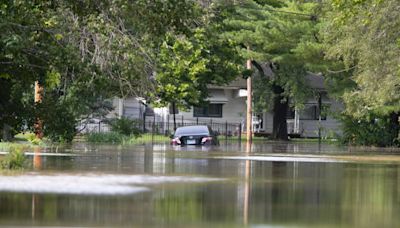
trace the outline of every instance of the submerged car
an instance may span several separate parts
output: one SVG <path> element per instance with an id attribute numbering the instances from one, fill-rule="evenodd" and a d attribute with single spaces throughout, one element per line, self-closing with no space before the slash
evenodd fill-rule
<path id="1" fill-rule="evenodd" d="M 197 126 L 190 126 L 180 127 L 176 129 L 174 136 L 173 136 L 171 141 L 171 145 L 182 145 L 180 146 L 187 145 L 217 145 L 219 144 L 218 140 L 217 135 L 209 126 L 199 125 Z"/>

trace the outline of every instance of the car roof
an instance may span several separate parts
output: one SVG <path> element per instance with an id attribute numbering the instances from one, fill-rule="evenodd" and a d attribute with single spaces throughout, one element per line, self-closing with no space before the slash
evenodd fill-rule
<path id="1" fill-rule="evenodd" d="M 196 125 L 194 126 L 190 126 L 180 127 L 176 129 L 175 135 L 185 135 L 196 134 L 194 135 L 203 134 L 209 134 L 210 132 L 209 127 L 204 125 Z"/>

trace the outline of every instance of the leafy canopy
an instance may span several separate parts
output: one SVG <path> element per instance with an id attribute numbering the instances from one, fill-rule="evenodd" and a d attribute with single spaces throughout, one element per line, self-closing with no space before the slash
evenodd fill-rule
<path id="1" fill-rule="evenodd" d="M 348 88 L 344 93 L 343 97 L 346 107 L 346 114 L 358 118 L 363 118 L 367 117 L 372 113 L 383 115 L 400 111 L 400 93 L 398 86 L 400 82 L 400 59 L 399 57 L 400 17 L 398 1 L 394 0 L 352 1 L 342 1 L 336 0 L 328 4 L 327 23 L 324 29 L 325 39 L 327 46 L 327 57 L 340 60 L 344 63 L 345 69 L 351 73 L 350 78 L 356 86 Z"/>

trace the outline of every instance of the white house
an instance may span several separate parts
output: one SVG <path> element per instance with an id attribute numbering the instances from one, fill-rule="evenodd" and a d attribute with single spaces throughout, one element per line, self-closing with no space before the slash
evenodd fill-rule
<path id="1" fill-rule="evenodd" d="M 188 110 L 177 110 L 175 117 L 177 123 L 228 123 L 240 125 L 245 129 L 246 111 L 246 98 L 247 94 L 246 87 L 246 79 L 239 78 L 226 86 L 209 86 L 209 92 L 208 105 L 204 107 L 193 107 Z M 321 136 L 324 137 L 334 134 L 340 134 L 339 122 L 331 114 L 343 108 L 341 103 L 328 97 L 324 85 L 323 77 L 321 75 L 309 74 L 306 79 L 311 87 L 316 93 L 321 95 L 321 104 L 325 110 L 319 119 L 318 97 L 311 97 L 305 104 L 305 108 L 301 110 L 290 110 L 287 115 L 288 129 L 288 134 L 296 134 L 302 137 L 317 137 L 319 129 L 321 130 Z M 173 123 L 173 113 L 170 107 L 150 109 L 143 100 L 136 98 L 129 98 L 127 99 L 114 99 L 113 103 L 115 108 L 113 115 L 124 116 L 131 118 L 140 119 L 146 118 L 147 121 L 154 121 L 166 123 Z M 253 115 L 253 128 L 255 132 L 259 132 L 272 133 L 273 119 L 273 115 L 269 112 Z"/>
<path id="2" fill-rule="evenodd" d="M 324 83 L 324 79 L 322 75 L 309 73 L 306 77 L 307 82 L 314 92 L 316 96 L 310 98 L 306 101 L 302 110 L 296 110 L 290 109 L 287 115 L 288 131 L 289 134 L 296 134 L 302 137 L 318 137 L 319 131 L 320 129 L 321 137 L 329 137 L 337 135 L 341 135 L 340 122 L 334 118 L 334 114 L 340 111 L 344 108 L 342 103 L 328 96 Z M 264 132 L 272 132 L 272 121 L 273 117 L 272 113 L 267 113 L 264 116 L 265 125 Z M 322 107 L 321 116 L 319 110 L 319 104 Z"/>
<path id="3" fill-rule="evenodd" d="M 175 116 L 176 120 L 180 122 L 193 123 L 197 122 L 206 123 L 240 123 L 244 121 L 246 109 L 246 100 L 245 93 L 246 81 L 243 79 L 238 79 L 226 86 L 209 86 L 209 93 L 210 97 L 206 99 L 210 103 L 204 107 L 192 107 L 188 110 L 177 110 Z M 169 108 L 164 108 L 162 109 L 155 109 L 155 113 L 167 119 L 172 120 L 173 111 Z"/>

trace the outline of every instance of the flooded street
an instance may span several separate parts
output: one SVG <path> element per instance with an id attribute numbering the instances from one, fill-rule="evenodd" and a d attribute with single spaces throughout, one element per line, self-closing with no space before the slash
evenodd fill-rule
<path id="1" fill-rule="evenodd" d="M 251 146 L 231 142 L 223 143 L 218 147 L 190 147 L 184 148 L 161 144 L 133 146 L 99 146 L 75 143 L 71 148 L 56 148 L 28 153 L 31 168 L 15 175 L 0 175 L 0 227 L 22 226 L 105 227 L 158 227 L 162 226 L 181 227 L 330 227 L 400 227 L 400 153 L 388 150 L 364 151 L 324 144 L 288 143 L 256 143 Z"/>

